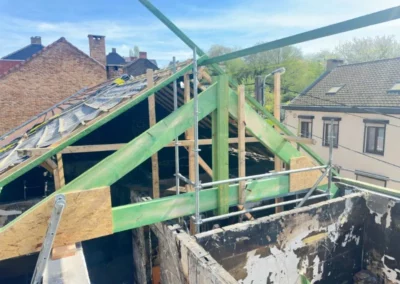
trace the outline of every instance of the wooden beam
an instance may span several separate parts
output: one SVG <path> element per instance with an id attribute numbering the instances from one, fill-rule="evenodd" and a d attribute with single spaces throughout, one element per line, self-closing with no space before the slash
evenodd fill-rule
<path id="1" fill-rule="evenodd" d="M 151 158 L 152 166 L 152 197 L 153 199 L 158 198 L 160 197 L 159 176 L 158 157 L 158 153 L 154 153 Z M 155 95 L 153 94 L 148 97 L 149 118 L 149 122 L 150 128 L 156 124 L 156 118 L 155 99 Z M 153 71 L 152 69 L 147 69 L 146 75 L 147 79 L 147 86 L 148 88 L 152 88 L 154 86 Z"/>
<path id="2" fill-rule="evenodd" d="M 177 218 L 194 214 L 195 210 L 195 192 L 190 192 L 149 201 L 116 207 L 112 209 L 114 233 Z M 261 201 L 259 200 L 268 199 L 287 194 L 289 186 L 289 179 L 287 175 L 277 177 L 252 181 L 247 186 L 249 190 L 246 196 L 246 202 Z M 218 208 L 218 187 L 200 191 L 200 211 L 203 212 L 214 210 Z M 234 206 L 238 204 L 238 184 L 228 186 L 228 206 Z M 138 216 L 133 219 L 132 216 Z"/>
<path id="3" fill-rule="evenodd" d="M 76 190 L 71 192 L 65 193 L 66 205 L 55 237 L 54 246 L 58 247 L 111 234 L 113 233 L 111 199 L 109 187 L 104 187 L 88 190 Z M 52 194 L 42 201 L 22 214 L 16 219 L 0 229 L 0 260 L 20 256 L 39 251 L 42 246 L 43 241 L 54 204 L 55 194 Z"/>
<path id="4" fill-rule="evenodd" d="M 63 154 L 88 153 L 94 152 L 117 151 L 126 145 L 128 143 L 116 143 L 114 144 L 102 144 L 90 145 L 74 146 L 70 146 L 66 148 L 59 153 Z M 48 151 L 53 148 L 28 148 L 20 150 L 30 156 L 38 156 Z M 179 140 L 179 146 L 187 147 L 193 145 L 194 140 Z M 212 145 L 212 139 L 198 139 L 199 145 Z M 259 143 L 258 139 L 254 137 L 246 137 L 245 140 L 246 143 Z M 238 138 L 229 138 L 228 140 L 229 144 L 238 144 Z M 175 142 L 171 142 L 164 147 L 175 147 Z M 299 137 L 286 136 L 289 137 L 288 141 L 294 141 Z M 305 138 L 298 138 L 301 139 L 309 140 L 311 139 Z M 286 135 L 282 135 L 285 139 Z"/>
<path id="5" fill-rule="evenodd" d="M 60 188 L 64 186 L 65 184 L 64 168 L 63 165 L 62 155 L 63 154 L 59 153 L 56 155 L 57 163 L 57 173 L 59 178 Z"/>
<path id="6" fill-rule="evenodd" d="M 316 140 L 314 139 L 299 137 L 286 135 L 282 135 L 283 138 L 288 141 L 293 142 L 305 144 L 311 144 L 315 145 L 316 144 Z"/>
<path id="7" fill-rule="evenodd" d="M 238 123 L 237 121 L 238 129 L 238 176 L 242 177 L 246 176 L 246 160 L 245 156 L 246 152 L 245 146 L 246 142 L 246 136 L 245 138 L 246 130 L 246 122 L 244 109 L 245 99 L 245 86 L 241 84 L 238 88 Z M 244 210 L 244 205 L 246 201 L 246 181 L 240 181 L 238 191 L 239 199 L 238 210 Z M 249 213 L 245 213 L 244 216 L 249 220 L 254 220 L 254 217 Z M 242 214 L 239 220 L 242 221 Z"/>
<path id="8" fill-rule="evenodd" d="M 213 138 L 216 142 L 216 148 L 213 149 L 214 153 L 213 158 L 216 159 L 216 167 L 213 167 L 217 180 L 229 179 L 229 146 L 228 142 L 229 132 L 229 94 L 228 75 L 220 75 L 215 79 L 218 80 L 217 99 L 217 104 L 216 115 L 212 118 L 217 120 L 212 124 L 214 128 L 213 133 Z M 223 184 L 218 186 L 218 215 L 229 213 L 228 184 Z"/>
<path id="9" fill-rule="evenodd" d="M 199 164 L 212 179 L 213 176 L 213 172 L 211 168 L 200 156 L 199 154 L 198 158 Z M 189 153 L 189 147 L 185 147 L 185 148 Z"/>
<path id="10" fill-rule="evenodd" d="M 195 155 L 194 150 L 194 128 L 192 127 L 185 132 L 185 139 L 190 140 L 190 141 L 191 142 L 181 141 L 180 145 L 184 145 L 184 143 L 188 143 L 185 145 L 188 146 L 188 167 L 189 171 L 188 176 L 190 180 L 194 181 L 195 177 L 195 164 L 194 159 Z M 191 90 L 189 74 L 185 74 L 184 77 L 184 103 L 187 104 L 191 99 L 190 95 L 191 93 L 190 88 Z M 187 191 L 189 192 L 194 191 L 194 187 L 190 185 L 186 185 Z"/>
<path id="11" fill-rule="evenodd" d="M 63 192 L 78 189 L 86 189 L 113 184 L 148 159 L 155 153 L 174 140 L 177 135 L 181 135 L 189 128 L 193 126 L 193 119 L 189 119 L 193 114 L 193 100 L 182 106 L 177 110 L 158 122 L 152 127 L 133 139 L 116 152 L 110 155 L 85 172 L 80 176 L 67 184 L 62 190 Z M 199 119 L 203 118 L 216 109 L 216 96 L 217 84 L 213 84 L 204 91 L 199 94 Z"/>
<path id="12" fill-rule="evenodd" d="M 244 106 L 245 110 L 246 120 L 246 129 L 251 135 L 255 137 L 271 152 L 275 155 L 276 154 L 280 159 L 286 163 L 289 163 L 291 158 L 296 157 L 303 156 L 291 143 L 286 140 L 264 119 L 247 103 Z M 237 121 L 238 109 L 238 98 L 236 93 L 231 90 L 230 92 L 229 111 L 232 117 Z"/>
<path id="13" fill-rule="evenodd" d="M 274 117 L 279 121 L 280 121 L 280 117 L 281 95 L 281 73 L 278 72 L 274 74 Z M 274 168 L 275 172 L 277 172 L 282 171 L 283 165 L 282 167 L 282 162 L 276 154 L 274 157 Z M 275 209 L 275 213 L 279 213 L 284 211 L 284 210 L 283 206 L 277 206 Z M 274 203 L 280 203 L 284 201 L 284 199 L 282 198 L 276 198 Z M 275 127 L 274 127 L 278 133 L 280 130 L 276 125 Z"/>

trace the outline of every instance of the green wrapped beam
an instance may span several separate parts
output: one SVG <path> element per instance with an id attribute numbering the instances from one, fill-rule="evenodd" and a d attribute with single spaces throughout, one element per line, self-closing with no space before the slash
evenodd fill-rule
<path id="1" fill-rule="evenodd" d="M 273 41 L 240 50 L 205 60 L 201 65 L 205 65 L 214 64 L 238 58 L 258 53 L 304 42 L 321 38 L 370 26 L 394 20 L 400 18 L 400 6 L 391 8 L 352 19 L 316 29 L 298 34 Z"/>
<path id="2" fill-rule="evenodd" d="M 203 50 L 197 45 L 184 33 L 153 5 L 147 0 L 139 0 L 146 8 L 162 22 L 178 37 L 186 44 L 192 49 L 195 47 L 197 52 L 200 56 L 204 56 L 205 60 L 208 58 L 205 54 Z M 246 100 L 252 104 L 256 109 L 264 114 L 272 123 L 280 128 L 285 134 L 290 136 L 294 136 L 292 132 L 286 127 L 282 124 L 270 113 L 262 106 L 252 97 L 246 94 Z M 298 145 L 316 161 L 321 165 L 325 165 L 327 161 L 325 161 L 314 152 L 311 148 L 304 144 L 298 143 Z M 209 67 L 219 74 L 223 74 L 225 73 L 222 69 L 218 64 L 213 64 Z M 232 87 L 236 90 L 237 84 L 230 77 L 229 82 Z M 338 174 L 335 170 L 334 173 L 336 175 Z"/>
<path id="3" fill-rule="evenodd" d="M 38 166 L 46 160 L 55 155 L 59 152 L 100 127 L 121 114 L 125 112 L 147 98 L 151 95 L 163 88 L 186 73 L 191 71 L 193 67 L 191 63 L 161 82 L 152 88 L 136 96 L 126 103 L 109 112 L 108 114 L 93 122 L 92 124 L 90 123 L 85 127 L 72 134 L 72 136 L 68 137 L 59 144 L 44 154 L 38 157 L 32 158 L 10 170 L 10 174 L 6 172 L 0 181 L 0 188 L 4 186 L 35 167 Z M 200 63 L 205 57 L 204 57 L 199 59 Z"/>
<path id="4" fill-rule="evenodd" d="M 112 208 L 113 228 L 114 233 L 156 223 L 194 214 L 195 210 L 195 192 L 188 193 L 132 204 Z M 250 182 L 247 187 L 246 202 L 253 202 L 283 196 L 289 193 L 289 176 L 281 176 Z M 203 212 L 214 210 L 218 208 L 218 188 L 207 189 L 200 191 L 200 211 Z M 229 206 L 233 206 L 238 204 L 238 185 L 229 185 L 228 198 Z"/>
<path id="5" fill-rule="evenodd" d="M 127 174 L 160 150 L 178 136 L 188 129 L 193 126 L 193 119 L 187 119 L 193 116 L 193 99 L 190 102 L 180 107 L 180 108 L 134 139 L 75 179 L 60 190 L 62 192 L 78 189 L 88 189 L 105 186 L 109 186 L 117 181 Z M 216 108 L 217 82 L 199 94 L 199 119 L 202 119 L 210 113 Z"/>
<path id="6" fill-rule="evenodd" d="M 213 157 L 217 162 L 212 164 L 217 166 L 212 169 L 216 175 L 216 180 L 225 180 L 229 179 L 229 144 L 228 140 L 229 136 L 229 92 L 228 75 L 221 75 L 216 77 L 218 81 L 217 104 L 216 114 L 213 118 L 217 120 L 213 126 L 217 127 L 213 131 L 213 143 L 216 142 L 216 147 L 212 149 L 217 153 L 213 153 Z M 217 211 L 219 215 L 229 213 L 228 190 L 228 184 L 222 184 L 218 186 L 218 209 Z"/>
<path id="7" fill-rule="evenodd" d="M 291 143 L 286 140 L 254 110 L 246 103 L 243 107 L 245 108 L 246 130 L 250 133 L 256 138 L 269 150 L 275 155 L 277 155 L 281 160 L 287 164 L 289 164 L 291 158 L 301 156 L 301 153 L 297 149 L 293 147 Z M 230 90 L 230 97 L 229 112 L 234 119 L 237 120 L 238 114 L 238 96 L 234 91 Z"/>
<path id="8" fill-rule="evenodd" d="M 373 192 L 380 193 L 391 196 L 395 197 L 400 198 L 400 191 L 398 190 L 393 189 L 379 186 L 368 183 L 362 182 L 360 181 L 347 178 L 339 177 L 335 177 L 333 180 L 336 182 L 340 182 L 345 184 L 363 189 L 365 189 Z"/>

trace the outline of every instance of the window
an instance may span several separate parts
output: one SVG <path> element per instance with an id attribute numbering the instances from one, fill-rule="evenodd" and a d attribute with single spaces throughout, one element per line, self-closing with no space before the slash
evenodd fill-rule
<path id="1" fill-rule="evenodd" d="M 312 138 L 312 134 L 313 122 L 314 116 L 298 115 L 300 127 L 299 128 L 300 132 L 298 135 L 301 137 L 308 138 Z"/>
<path id="2" fill-rule="evenodd" d="M 380 155 L 384 155 L 386 127 L 386 124 L 390 122 L 387 120 L 378 120 L 364 119 L 365 126 L 364 143 L 364 152 L 374 154 Z"/>
<path id="3" fill-rule="evenodd" d="M 333 95 L 337 93 L 340 89 L 344 87 L 344 85 L 338 85 L 340 86 L 335 86 L 330 88 L 326 94 L 327 95 Z"/>
<path id="4" fill-rule="evenodd" d="M 118 66 L 114 66 L 114 70 L 117 71 L 118 71 Z"/>
<path id="5" fill-rule="evenodd" d="M 391 94 L 400 94 L 400 82 L 396 82 L 392 87 L 392 88 L 388 90 L 388 93 Z"/>
<path id="6" fill-rule="evenodd" d="M 323 138 L 322 145 L 325 146 L 329 147 L 330 145 L 331 124 L 332 119 L 333 121 L 333 127 L 332 131 L 333 139 L 333 146 L 334 148 L 338 148 L 339 128 L 339 122 L 342 118 L 334 117 L 323 117 Z"/>

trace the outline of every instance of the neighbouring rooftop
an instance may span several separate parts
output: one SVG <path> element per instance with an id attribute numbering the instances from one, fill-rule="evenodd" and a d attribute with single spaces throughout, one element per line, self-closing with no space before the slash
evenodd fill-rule
<path id="1" fill-rule="evenodd" d="M 344 106 L 377 107 L 389 107 L 398 108 L 400 105 L 400 92 L 397 87 L 400 80 L 400 58 L 393 58 L 354 64 L 340 65 L 327 71 L 292 101 L 287 107 L 291 108 L 302 107 L 310 107 L 321 106 L 325 107 Z"/>

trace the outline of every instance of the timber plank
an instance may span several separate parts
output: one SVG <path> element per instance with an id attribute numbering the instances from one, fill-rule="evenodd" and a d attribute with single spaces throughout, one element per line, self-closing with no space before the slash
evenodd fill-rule
<path id="1" fill-rule="evenodd" d="M 296 173 L 290 173 L 290 192 L 302 190 L 307 188 L 311 188 L 322 174 L 322 170 L 315 170 L 311 171 Z M 290 160 L 290 170 L 312 167 L 317 166 L 311 159 L 312 158 L 305 156 L 300 157 L 295 157 Z M 324 185 L 328 183 L 328 179 L 325 177 L 319 185 Z"/>
<path id="2" fill-rule="evenodd" d="M 110 187 L 104 187 L 89 190 L 82 190 L 72 191 L 65 194 L 66 204 L 54 242 L 55 247 L 68 245 L 74 243 L 107 235 L 113 234 L 112 225 Z M 54 206 L 54 198 L 56 194 L 53 194 L 37 205 L 33 207 L 18 218 L 18 222 L 12 222 L 0 229 L 0 260 L 40 251 L 48 225 L 49 220 Z"/>

